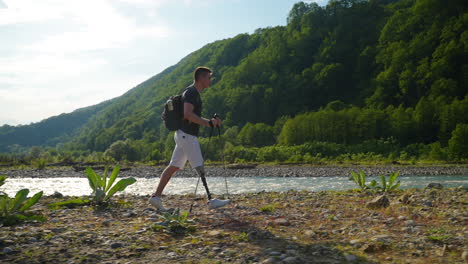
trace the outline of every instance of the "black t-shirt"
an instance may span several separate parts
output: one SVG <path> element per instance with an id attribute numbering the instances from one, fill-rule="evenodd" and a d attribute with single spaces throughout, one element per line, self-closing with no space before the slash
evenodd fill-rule
<path id="1" fill-rule="evenodd" d="M 197 116 L 201 117 L 202 107 L 202 103 L 201 99 L 200 94 L 197 90 L 193 85 L 188 86 L 182 95 L 182 101 L 185 103 L 189 103 L 193 105 L 194 107 L 193 111 Z M 200 125 L 199 125 L 188 120 L 184 119 L 181 128 L 182 131 L 186 133 L 191 135 L 198 136 L 199 130 Z"/>

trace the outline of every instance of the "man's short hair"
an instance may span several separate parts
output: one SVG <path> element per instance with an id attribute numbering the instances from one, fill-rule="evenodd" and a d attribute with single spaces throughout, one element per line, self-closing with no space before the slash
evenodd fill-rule
<path id="1" fill-rule="evenodd" d="M 211 74 L 212 72 L 212 70 L 207 67 L 197 67 L 194 72 L 194 79 L 195 81 L 199 80 L 199 77 L 207 73 Z"/>

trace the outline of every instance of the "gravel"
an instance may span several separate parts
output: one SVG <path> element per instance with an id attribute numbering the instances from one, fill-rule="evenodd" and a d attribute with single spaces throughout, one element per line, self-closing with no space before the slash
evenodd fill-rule
<path id="1" fill-rule="evenodd" d="M 277 177 L 326 177 L 339 176 L 348 177 L 351 171 L 356 171 L 363 170 L 369 176 L 375 176 L 383 174 L 387 175 L 396 171 L 400 171 L 400 176 L 414 175 L 423 176 L 446 175 L 468 175 L 468 166 L 341 166 L 331 166 L 281 165 L 262 165 L 251 168 L 239 169 L 224 168 L 221 166 L 207 166 L 206 170 L 208 175 L 215 175 L 231 177 L 256 177 L 260 176 Z M 44 170 L 28 169 L 4 169 L 0 170 L 0 175 L 4 174 L 11 178 L 23 177 L 42 178 L 65 177 L 85 177 L 83 171 L 77 171 L 70 167 L 59 167 L 55 168 L 48 168 Z M 137 167 L 126 168 L 120 172 L 119 177 L 147 177 L 145 178 L 159 177 L 165 167 L 145 166 L 135 166 Z M 188 167 L 183 170 L 177 172 L 177 177 L 196 177 L 196 173 Z M 96 172 L 102 173 L 101 169 Z"/>

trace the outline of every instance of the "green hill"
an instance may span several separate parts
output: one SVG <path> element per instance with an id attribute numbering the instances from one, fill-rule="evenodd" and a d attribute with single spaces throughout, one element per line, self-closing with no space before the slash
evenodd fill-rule
<path id="1" fill-rule="evenodd" d="M 204 117 L 216 112 L 224 118 L 224 126 L 231 150 L 236 147 L 259 147 L 276 144 L 290 146 L 316 142 L 350 145 L 362 144 L 371 140 L 390 139 L 395 144 L 402 147 L 414 144 L 441 144 L 442 148 L 447 146 L 457 125 L 468 123 L 467 66 L 468 35 L 467 31 L 468 15 L 463 1 L 421 0 L 371 0 L 330 1 L 325 8 L 313 3 L 297 3 L 289 13 L 287 26 L 259 29 L 252 34 L 243 34 L 209 44 L 187 56 L 178 63 L 118 97 L 83 114 L 73 127 L 66 124 L 72 123 L 73 113 L 61 116 L 60 120 L 45 120 L 39 123 L 47 136 L 37 136 L 38 126 L 2 127 L 0 131 L 1 147 L 5 150 L 7 145 L 18 144 L 23 146 L 44 145 L 70 140 L 62 149 L 103 152 L 118 140 L 126 140 L 137 155 L 131 159 L 161 159 L 171 151 L 171 137 L 161 123 L 162 106 L 168 96 L 178 93 L 191 83 L 194 68 L 201 65 L 210 67 L 215 71 L 213 85 L 202 94 L 204 105 Z M 55 133 L 46 132 L 58 126 Z"/>

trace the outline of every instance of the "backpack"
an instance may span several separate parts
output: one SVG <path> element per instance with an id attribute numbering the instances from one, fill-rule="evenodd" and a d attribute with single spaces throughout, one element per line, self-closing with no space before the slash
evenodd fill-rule
<path id="1" fill-rule="evenodd" d="M 181 128 L 183 120 L 183 108 L 182 95 L 177 95 L 175 96 L 171 96 L 166 102 L 164 106 L 163 112 L 161 116 L 167 129 L 171 131 L 175 131 Z"/>

